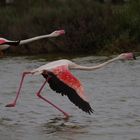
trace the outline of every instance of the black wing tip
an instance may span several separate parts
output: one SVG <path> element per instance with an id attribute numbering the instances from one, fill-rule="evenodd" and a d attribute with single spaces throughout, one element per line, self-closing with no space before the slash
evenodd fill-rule
<path id="1" fill-rule="evenodd" d="M 20 44 L 20 40 L 16 41 L 11 41 L 3 43 L 3 44 L 7 44 L 11 46 L 19 46 Z"/>
<path id="2" fill-rule="evenodd" d="M 87 111 L 87 112 L 90 116 L 94 111 L 91 107 L 90 110 Z"/>
<path id="3" fill-rule="evenodd" d="M 95 111 L 92 108 L 88 102 L 80 98 L 79 98 L 79 103 L 75 102 L 75 105 L 78 106 L 83 111 L 89 114 L 90 115 Z M 80 104 L 79 104 L 80 103 Z"/>
<path id="4" fill-rule="evenodd" d="M 20 44 L 20 40 L 16 40 L 18 41 L 14 41 L 13 44 L 15 46 L 19 46 Z"/>
<path id="5" fill-rule="evenodd" d="M 81 108 L 82 110 L 90 115 L 95 111 L 91 108 L 91 107 L 87 101 L 87 107 L 85 108 Z"/>

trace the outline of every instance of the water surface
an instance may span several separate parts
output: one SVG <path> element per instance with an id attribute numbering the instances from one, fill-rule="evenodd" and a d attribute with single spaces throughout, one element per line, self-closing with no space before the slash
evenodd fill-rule
<path id="1" fill-rule="evenodd" d="M 5 105 L 10 102 L 14 99 L 19 82 L 23 71 L 32 69 L 42 65 L 52 60 L 50 59 L 45 60 L 44 58 L 36 59 L 31 58 L 33 57 L 8 57 L 6 58 L 0 59 L 0 132 L 1 140 L 55 140 L 53 139 L 62 140 L 131 140 L 140 140 L 140 63 L 139 58 L 135 61 L 131 61 L 123 62 L 119 61 L 111 64 L 106 67 L 96 71 L 91 71 L 87 72 L 83 71 L 72 71 L 74 75 L 78 77 L 83 84 L 85 88 L 85 92 L 90 101 L 91 106 L 93 107 L 95 111 L 92 115 L 88 115 L 80 110 L 67 99 L 67 97 L 62 97 L 54 92 L 47 86 L 44 88 L 43 95 L 48 98 L 57 105 L 67 112 L 71 114 L 70 120 L 64 120 L 62 114 L 49 105 L 39 99 L 35 94 L 43 81 L 44 81 L 43 77 L 39 76 L 30 76 L 26 78 L 21 94 L 20 98 L 15 108 L 6 108 Z M 98 57 L 91 56 L 87 57 L 79 57 L 71 59 L 72 60 L 79 64 L 89 66 L 98 64 L 108 59 L 105 57 Z"/>

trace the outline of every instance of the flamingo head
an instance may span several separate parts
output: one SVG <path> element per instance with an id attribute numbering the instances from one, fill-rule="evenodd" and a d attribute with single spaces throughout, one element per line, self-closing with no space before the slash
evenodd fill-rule
<path id="1" fill-rule="evenodd" d="M 66 34 L 65 33 L 65 30 L 57 30 L 51 33 L 52 38 L 53 37 L 56 37 L 62 35 Z"/>
<path id="2" fill-rule="evenodd" d="M 118 56 L 118 59 L 123 60 L 136 60 L 136 58 L 134 54 L 135 53 L 130 53 L 132 52 L 128 53 L 123 53 Z"/>

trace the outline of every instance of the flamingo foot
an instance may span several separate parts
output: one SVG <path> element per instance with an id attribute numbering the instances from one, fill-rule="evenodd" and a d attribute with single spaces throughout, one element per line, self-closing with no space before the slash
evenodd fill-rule
<path id="1" fill-rule="evenodd" d="M 4 107 L 15 107 L 16 104 L 14 103 L 10 103 L 12 104 L 8 104 Z"/>
<path id="2" fill-rule="evenodd" d="M 65 112 L 63 112 L 63 113 L 65 117 L 63 118 L 64 120 L 68 120 L 70 116 L 70 115 Z"/>
<path id="3" fill-rule="evenodd" d="M 66 121 L 70 119 L 68 118 L 71 116 L 66 116 L 62 119 Z"/>

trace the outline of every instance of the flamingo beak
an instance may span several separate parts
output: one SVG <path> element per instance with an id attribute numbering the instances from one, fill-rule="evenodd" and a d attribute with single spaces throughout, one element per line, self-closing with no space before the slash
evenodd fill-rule
<path id="1" fill-rule="evenodd" d="M 59 34 L 62 35 L 66 34 L 65 33 L 65 30 L 59 30 Z"/>
<path id="2" fill-rule="evenodd" d="M 136 60 L 136 57 L 134 53 L 130 52 L 131 53 L 124 53 L 125 56 L 124 59 L 129 60 Z"/>

